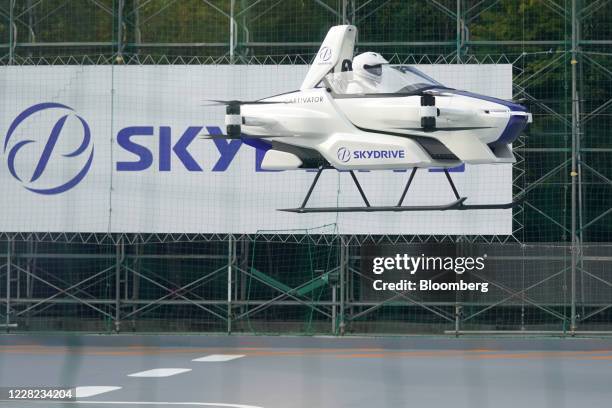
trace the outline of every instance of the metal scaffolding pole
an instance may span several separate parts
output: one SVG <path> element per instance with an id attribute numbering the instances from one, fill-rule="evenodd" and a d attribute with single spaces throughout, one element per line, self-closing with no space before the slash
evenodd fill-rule
<path id="1" fill-rule="evenodd" d="M 133 8 L 134 18 L 134 44 L 142 44 L 142 37 L 140 25 L 140 6 L 141 8 L 140 0 L 134 0 Z M 136 45 L 133 50 L 133 54 L 138 54 L 140 49 Z"/>
<path id="2" fill-rule="evenodd" d="M 346 275 L 348 271 L 347 265 L 349 257 L 347 253 L 348 251 L 348 247 L 343 236 L 340 236 L 340 265 L 339 272 L 340 294 L 339 319 L 339 324 L 338 326 L 340 335 L 344 335 L 345 327 L 344 317 L 345 315 L 345 306 L 346 292 L 345 288 L 346 284 Z"/>
<path id="3" fill-rule="evenodd" d="M 15 18 L 14 14 L 15 2 L 17 0 L 10 0 L 9 7 L 9 59 L 8 64 L 13 66 L 14 62 L 14 55 L 16 40 L 16 27 L 14 19 Z"/>
<path id="4" fill-rule="evenodd" d="M 11 284 L 11 270 L 12 258 L 11 260 L 12 252 L 12 239 L 7 240 L 6 265 L 6 313 L 5 320 L 7 334 L 10 330 L 10 318 Z"/>
<path id="5" fill-rule="evenodd" d="M 354 9 L 355 9 L 354 5 L 353 0 L 342 0 L 342 24 L 352 24 L 352 20 L 354 19 Z"/>
<path id="6" fill-rule="evenodd" d="M 28 242 L 28 253 L 33 256 L 28 257 L 26 267 L 27 272 L 26 275 L 26 298 L 31 299 L 33 296 L 33 279 L 31 278 L 31 274 L 34 274 L 36 269 L 37 263 L 37 258 L 35 257 L 37 250 L 37 244 L 35 240 L 29 238 L 27 242 Z M 30 327 L 30 318 L 31 314 L 29 309 L 25 317 L 26 321 L 25 326 Z M 31 304 L 26 304 L 27 307 L 31 306 Z"/>
<path id="7" fill-rule="evenodd" d="M 331 324 L 332 322 L 331 332 L 332 334 L 337 335 L 338 333 L 337 328 L 338 330 L 337 320 L 338 322 L 337 313 L 337 286 L 335 283 L 331 285 L 332 303 L 332 311 Z M 315 270 L 315 273 L 320 272 L 322 271 L 319 271 Z"/>
<path id="8" fill-rule="evenodd" d="M 228 253 L 227 276 L 227 333 L 231 335 L 232 327 L 232 272 L 233 274 L 232 267 L 235 257 L 234 246 L 234 239 L 230 234 L 228 241 Z"/>
<path id="9" fill-rule="evenodd" d="M 230 36 L 229 42 L 230 50 L 229 48 L 230 63 L 232 64 L 235 62 L 234 57 L 236 45 L 235 42 L 235 20 L 234 16 L 235 4 L 235 0 L 231 0 L 230 5 L 230 16 L 229 20 L 230 30 L 229 34 Z"/>
<path id="10" fill-rule="evenodd" d="M 132 274 L 132 283 L 131 300 L 135 301 L 139 300 L 140 296 L 140 278 L 138 274 Z M 135 245 L 134 258 L 132 266 L 134 270 L 140 271 L 141 267 L 141 262 L 140 255 L 142 251 L 142 245 Z M 133 318 L 131 320 L 131 326 L 132 330 L 135 330 L 136 324 L 135 312 L 137 308 L 135 304 L 132 307 L 132 312 L 134 312 Z"/>
<path id="11" fill-rule="evenodd" d="M 123 38 L 124 32 L 123 27 L 123 15 L 125 3 L 125 0 L 118 0 L 117 19 L 117 54 L 116 59 L 117 63 L 123 63 L 123 55 L 124 43 Z"/>
<path id="12" fill-rule="evenodd" d="M 241 23 L 241 29 L 243 33 L 243 37 L 242 42 L 246 44 L 250 42 L 250 34 L 248 22 L 248 18 L 249 13 L 247 13 L 248 9 L 249 9 L 257 4 L 257 2 L 249 4 L 248 0 L 241 0 L 240 7 L 240 11 L 235 17 L 242 16 Z M 239 49 L 242 56 L 246 56 L 250 54 L 248 47 L 244 47 Z"/>
<path id="13" fill-rule="evenodd" d="M 34 15 L 33 8 L 34 10 L 33 0 L 28 0 L 26 5 L 27 9 L 28 17 L 28 29 L 29 33 L 28 34 L 29 42 L 31 43 L 35 43 L 36 41 L 36 36 L 34 30 Z M 31 49 L 30 49 L 28 53 L 29 56 L 32 56 L 33 53 Z"/>
<path id="14" fill-rule="evenodd" d="M 121 237 L 116 245 L 115 275 L 115 319 L 114 324 L 116 333 L 120 332 L 121 295 L 121 273 L 125 250 L 124 245 L 122 238 Z"/>
<path id="15" fill-rule="evenodd" d="M 572 28 L 571 41 L 572 45 L 571 52 L 571 76 L 572 82 L 571 86 L 572 108 L 572 166 L 570 175 L 571 177 L 571 284 L 571 304 L 570 331 L 573 335 L 576 329 L 576 279 L 579 245 L 577 237 L 577 228 L 576 224 L 577 218 L 577 140 L 579 132 L 579 120 L 578 115 L 579 103 L 577 93 L 577 74 L 578 32 L 577 0 L 572 0 L 571 23 Z"/>
<path id="16" fill-rule="evenodd" d="M 457 59 L 457 63 L 461 63 L 461 0 L 457 0 L 456 3 L 456 45 Z"/>

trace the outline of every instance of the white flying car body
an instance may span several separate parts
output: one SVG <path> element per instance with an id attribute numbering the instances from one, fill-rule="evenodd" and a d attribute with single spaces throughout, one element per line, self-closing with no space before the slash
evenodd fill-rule
<path id="1" fill-rule="evenodd" d="M 449 88 L 411 66 L 390 64 L 377 53 L 369 52 L 353 57 L 357 28 L 349 25 L 331 27 L 299 90 L 254 101 L 217 101 L 227 105 L 226 115 L 227 135 L 209 136 L 243 140 L 246 144 L 266 151 L 261 165 L 264 170 L 286 170 L 312 168 L 319 170 L 301 207 L 287 210 L 301 213 L 310 212 L 450 210 L 508 208 L 516 204 L 469 205 L 463 202 L 468 198 L 459 196 L 447 169 L 463 164 L 491 164 L 516 162 L 510 146 L 531 120 L 531 114 L 521 105 L 508 101 Z M 309 208 L 306 204 L 322 171 L 327 168 L 349 170 L 366 206 Z M 379 207 L 370 205 L 352 170 L 385 170 L 413 169 L 397 206 Z M 457 200 L 445 205 L 423 206 L 406 206 L 402 204 L 417 168 L 443 168 Z"/>

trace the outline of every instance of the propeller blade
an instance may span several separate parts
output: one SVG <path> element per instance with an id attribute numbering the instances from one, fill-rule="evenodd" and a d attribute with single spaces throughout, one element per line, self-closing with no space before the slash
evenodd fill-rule
<path id="1" fill-rule="evenodd" d="M 229 139 L 234 140 L 239 139 L 241 138 L 237 138 L 226 135 L 203 135 L 198 138 L 207 140 L 206 139 L 210 140 L 217 139 L 222 139 L 227 140 Z"/>
<path id="2" fill-rule="evenodd" d="M 455 96 L 453 94 L 443 93 L 445 91 L 440 91 L 433 90 L 429 91 L 424 91 L 420 93 L 416 94 L 422 96 L 427 95 L 431 95 L 437 97 L 451 97 Z"/>
<path id="3" fill-rule="evenodd" d="M 231 140 L 254 139 L 272 138 L 287 137 L 291 136 L 285 135 L 272 135 L 274 136 L 268 135 L 243 135 L 240 137 L 232 137 L 228 135 L 219 134 L 217 135 L 202 135 L 198 137 L 201 139 L 220 139 Z"/>
<path id="4" fill-rule="evenodd" d="M 435 85 L 432 85 L 422 88 L 413 94 L 420 96 L 428 95 L 432 95 L 438 97 L 451 97 L 455 95 L 451 94 L 445 94 L 445 91 L 450 90 L 454 90 L 454 88 L 447 87 Z"/>
<path id="5" fill-rule="evenodd" d="M 214 102 L 213 104 L 203 105 L 204 106 L 230 105 L 254 105 L 275 104 L 279 104 L 284 103 L 286 102 L 260 101 L 259 100 L 253 101 L 228 100 L 206 100 L 209 102 Z"/>

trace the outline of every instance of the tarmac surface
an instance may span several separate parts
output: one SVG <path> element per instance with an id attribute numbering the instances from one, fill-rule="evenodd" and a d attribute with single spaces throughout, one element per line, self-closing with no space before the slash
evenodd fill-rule
<path id="1" fill-rule="evenodd" d="M 90 407 L 223 407 L 227 408 L 352 407 L 364 408 L 379 407 L 612 407 L 612 339 L 535 338 L 498 338 L 494 339 L 434 337 L 372 338 L 227 336 L 159 335 L 1 335 L 0 340 L 0 387 L 78 387 L 76 401 L 0 401 L 0 407 L 72 407 L 83 405 Z"/>

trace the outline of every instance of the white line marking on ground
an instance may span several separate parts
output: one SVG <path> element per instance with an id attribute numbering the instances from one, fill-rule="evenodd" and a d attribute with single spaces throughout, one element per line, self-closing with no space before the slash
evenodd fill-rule
<path id="1" fill-rule="evenodd" d="M 191 361 L 198 362 L 225 362 L 244 357 L 246 355 L 236 354 L 214 354 L 194 359 Z"/>
<path id="2" fill-rule="evenodd" d="M 123 388 L 119 386 L 80 386 L 76 388 L 76 398 L 85 398 L 100 394 L 117 390 Z"/>
<path id="3" fill-rule="evenodd" d="M 160 368 L 156 369 L 153 369 L 135 373 L 128 375 L 128 377 L 167 377 L 187 372 L 191 371 L 191 369 L 185 368 Z"/>
<path id="4" fill-rule="evenodd" d="M 167 405 L 176 406 L 202 406 L 211 407 L 234 408 L 264 408 L 259 406 L 239 404 L 221 403 L 191 402 L 159 402 L 137 401 L 106 401 L 78 400 L 76 401 L 44 401 L 44 403 L 53 404 L 53 403 L 70 404 L 97 404 L 120 405 L 160 405 L 169 406 Z M 15 400 L 0 400 L 0 402 L 15 402 Z"/>

